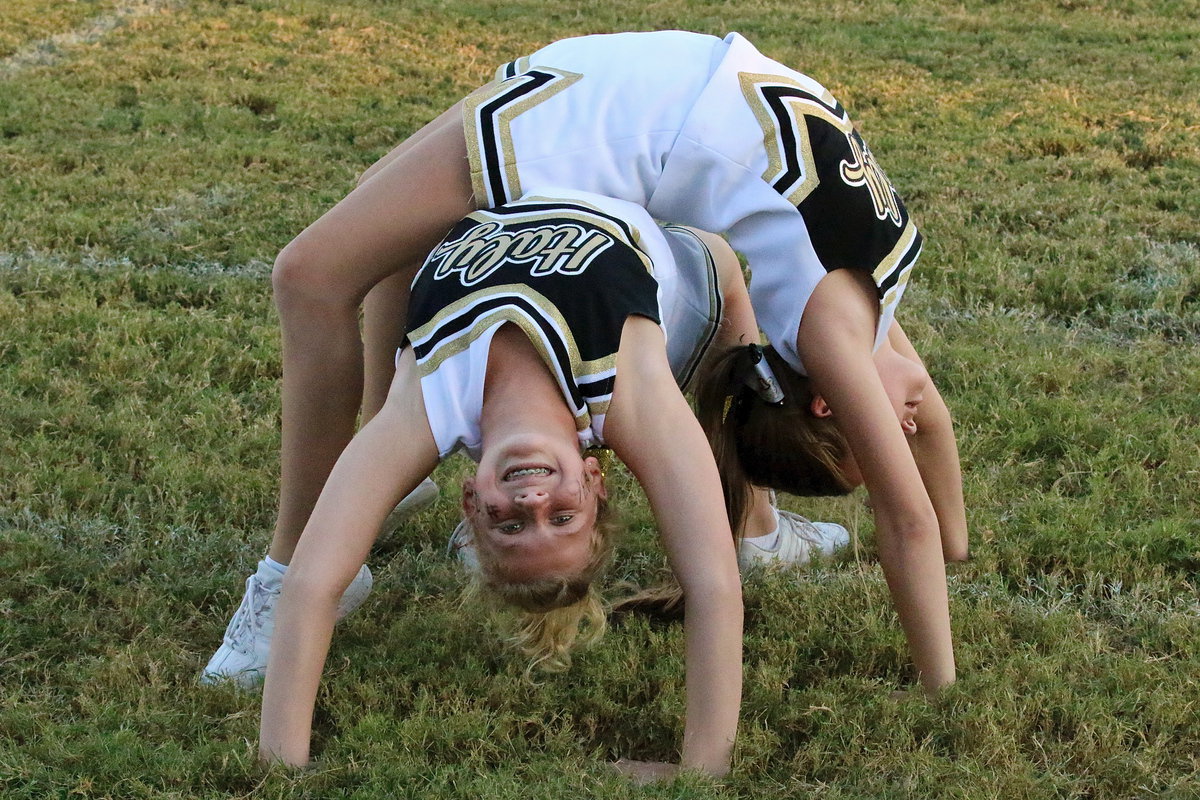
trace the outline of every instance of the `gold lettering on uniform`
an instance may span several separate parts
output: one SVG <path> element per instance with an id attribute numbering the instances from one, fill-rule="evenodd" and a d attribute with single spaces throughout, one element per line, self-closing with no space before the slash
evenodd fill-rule
<path id="1" fill-rule="evenodd" d="M 551 274 L 557 270 L 559 262 L 568 259 L 573 252 L 576 239 L 580 233 L 580 229 L 573 226 L 562 226 L 556 228 L 548 245 L 537 255 L 537 259 L 530 269 L 530 275 L 536 277 Z"/>
<path id="2" fill-rule="evenodd" d="M 846 185 L 854 187 L 865 186 L 871 197 L 877 218 L 881 220 L 889 219 L 897 226 L 901 225 L 901 210 L 892 186 L 868 147 L 856 133 L 846 136 L 854 158 L 853 164 L 848 160 L 843 160 L 840 165 L 840 174 Z"/>
<path id="3" fill-rule="evenodd" d="M 605 235 L 598 232 L 593 232 L 585 238 L 583 242 L 577 245 L 575 251 L 559 271 L 564 274 L 572 275 L 581 273 L 585 270 L 595 256 L 612 244 L 612 240 Z"/>
<path id="4" fill-rule="evenodd" d="M 462 270 L 464 266 L 476 260 L 488 245 L 487 237 L 491 233 L 500 230 L 501 226 L 496 223 L 486 223 L 473 228 L 456 240 L 445 242 L 435 249 L 429 258 L 429 263 L 442 262 L 435 268 L 434 279 L 443 279 L 452 272 Z"/>
<path id="5" fill-rule="evenodd" d="M 579 274 L 586 270 L 595 256 L 612 244 L 612 240 L 605 234 L 595 231 L 588 231 L 572 226 L 563 226 L 558 229 L 557 239 L 539 254 L 540 263 L 532 267 L 529 273 L 533 276 L 546 275 L 555 272 L 567 275 Z"/>
<path id="6" fill-rule="evenodd" d="M 501 223 L 487 222 L 476 226 L 457 239 L 441 244 L 429 257 L 429 264 L 436 264 L 433 275 L 435 280 L 445 279 L 456 272 L 463 286 L 471 286 L 481 281 L 506 262 L 528 264 L 530 276 L 538 277 L 555 273 L 574 275 L 586 270 L 594 258 L 614 244 L 614 240 L 606 233 L 571 224 L 547 225 L 514 233 L 506 232 Z"/>
<path id="7" fill-rule="evenodd" d="M 547 247 L 553 235 L 553 229 L 545 227 L 533 229 L 528 229 L 515 234 L 511 258 L 515 261 L 523 261 L 536 256 L 540 252 Z"/>
<path id="8" fill-rule="evenodd" d="M 463 269 L 460 278 L 463 284 L 468 286 L 477 283 L 500 266 L 505 259 L 511 245 L 513 237 L 507 233 L 497 233 L 489 238 L 486 245 L 480 252 L 480 257 L 473 263 Z"/>

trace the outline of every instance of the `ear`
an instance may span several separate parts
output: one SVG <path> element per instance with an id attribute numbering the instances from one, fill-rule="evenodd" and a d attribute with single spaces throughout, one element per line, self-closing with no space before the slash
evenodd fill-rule
<path id="1" fill-rule="evenodd" d="M 596 495 L 602 499 L 607 499 L 607 492 L 604 473 L 598 459 L 592 455 L 584 459 L 584 471 L 595 488 Z"/>
<path id="2" fill-rule="evenodd" d="M 475 481 L 473 477 L 464 478 L 462 489 L 461 505 L 464 516 L 469 518 L 473 516 L 477 509 L 477 496 L 475 490 Z"/>
<path id="3" fill-rule="evenodd" d="M 829 418 L 833 416 L 833 413 L 821 395 L 814 395 L 810 405 L 810 411 L 815 418 Z"/>

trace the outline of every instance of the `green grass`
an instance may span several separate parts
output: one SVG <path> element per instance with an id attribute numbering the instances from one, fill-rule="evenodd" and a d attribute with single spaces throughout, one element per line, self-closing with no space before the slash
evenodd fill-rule
<path id="1" fill-rule="evenodd" d="M 6 798 L 381 797 L 563 797 L 1092 798 L 1192 798 L 1200 773 L 1200 191 L 1200 61 L 1194 4 L 1182 2 L 777 2 L 328 2 L 321 0 L 138 3 L 26 0 L 7 3 L 0 27 L 0 741 L 0 794 Z M 949 569 L 960 682 L 934 702 L 889 697 L 911 683 L 908 657 L 877 564 L 862 498 L 789 505 L 858 528 L 856 553 L 801 574 L 766 576 L 747 587 L 746 699 L 733 776 L 723 784 L 692 777 L 641 791 L 605 771 L 605 759 L 676 757 L 683 705 L 681 630 L 632 620 L 617 627 L 566 674 L 529 686 L 482 610 L 459 606 L 459 579 L 440 551 L 454 517 L 461 461 L 442 466 L 443 500 L 376 548 L 377 591 L 337 634 L 316 722 L 318 765 L 309 772 L 264 771 L 256 765 L 257 698 L 193 685 L 271 529 L 277 479 L 279 344 L 267 277 L 274 252 L 348 190 L 360 170 L 489 75 L 495 65 L 566 34 L 667 27 L 744 32 L 766 52 L 821 79 L 851 110 L 926 234 L 928 245 L 901 314 L 957 415 L 975 560 Z M 630 533 L 613 577 L 650 581 L 663 570 L 643 499 L 622 479 Z"/>

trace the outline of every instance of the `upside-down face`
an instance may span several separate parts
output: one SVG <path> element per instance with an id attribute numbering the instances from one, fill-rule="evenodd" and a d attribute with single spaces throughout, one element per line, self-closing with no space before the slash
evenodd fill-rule
<path id="1" fill-rule="evenodd" d="M 595 457 L 582 458 L 577 450 L 547 437 L 524 435 L 485 450 L 474 478 L 463 482 L 463 510 L 475 533 L 476 546 L 490 554 L 493 564 L 507 580 L 516 581 L 579 574 L 590 561 L 599 500 L 607 496 L 599 464 Z"/>
<path id="2" fill-rule="evenodd" d="M 924 367 L 918 362 L 903 355 L 889 346 L 883 346 L 875 353 L 874 360 L 878 374 L 903 430 L 906 435 L 914 435 L 918 432 L 919 407 L 930 384 L 930 378 Z"/>

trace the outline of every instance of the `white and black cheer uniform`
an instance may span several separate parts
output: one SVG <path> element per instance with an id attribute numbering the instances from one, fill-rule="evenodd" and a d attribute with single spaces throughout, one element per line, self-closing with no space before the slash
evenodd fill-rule
<path id="1" fill-rule="evenodd" d="M 616 358 L 625 319 L 635 313 L 663 326 L 672 368 L 681 385 L 686 383 L 715 334 L 721 316 L 721 299 L 711 253 L 689 230 L 656 224 L 640 205 L 559 189 L 552 197 L 533 194 L 499 208 L 477 211 L 458 223 L 429 256 L 412 283 L 406 344 L 414 348 L 429 425 L 442 458 L 461 447 L 477 459 L 481 445 L 480 420 L 488 355 L 495 332 L 507 322 L 518 326 L 528 337 L 555 378 L 574 417 L 581 447 L 602 444 L 604 421 L 616 379 Z"/>
<path id="2" fill-rule="evenodd" d="M 654 217 L 726 234 L 734 248 L 747 256 L 753 277 L 749 291 L 760 325 L 776 349 L 795 369 L 804 370 L 794 346 L 801 315 L 816 285 L 829 270 L 851 267 L 871 273 L 881 302 L 876 346 L 884 339 L 921 247 L 921 238 L 900 199 L 841 106 L 821 84 L 766 57 L 737 33 L 724 38 L 679 31 L 588 36 L 559 41 L 499 69 L 496 80 L 471 94 L 464 103 L 464 122 L 476 201 L 482 206 L 497 206 L 543 186 L 561 186 L 617 198 L 641 205 Z"/>

